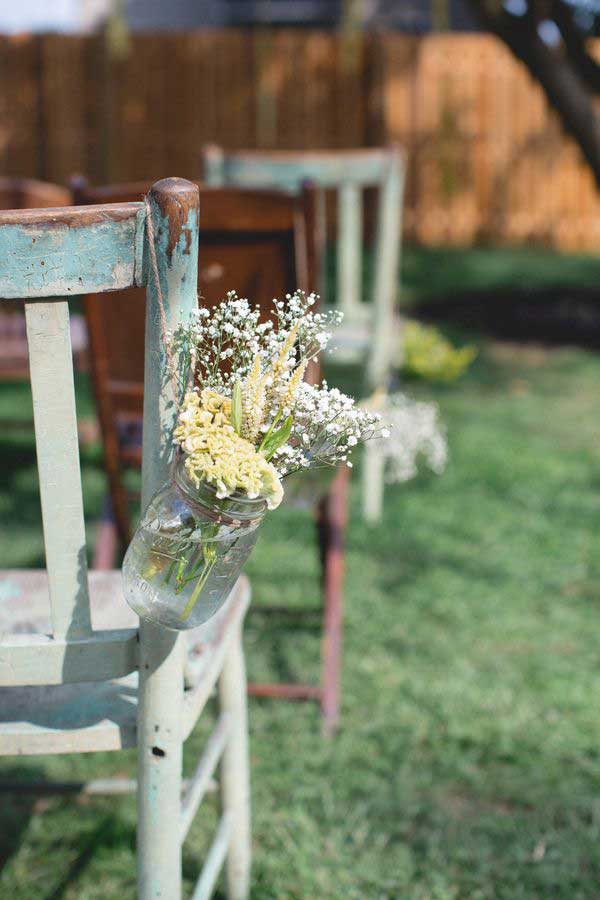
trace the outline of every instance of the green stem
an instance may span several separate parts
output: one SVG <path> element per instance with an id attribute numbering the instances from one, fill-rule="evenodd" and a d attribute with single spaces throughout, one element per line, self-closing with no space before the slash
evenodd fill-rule
<path id="1" fill-rule="evenodd" d="M 213 547 L 210 561 L 205 561 L 204 567 L 192 594 L 189 599 L 180 616 L 180 621 L 186 621 L 194 608 L 199 598 L 201 592 L 204 587 L 217 560 L 217 553 Z"/>
<path id="2" fill-rule="evenodd" d="M 201 565 L 208 562 L 207 556 L 211 556 L 209 550 L 201 549 L 195 562 L 192 566 L 188 573 L 186 578 L 181 583 L 182 587 L 190 581 L 196 578 Z"/>
<path id="3" fill-rule="evenodd" d="M 165 575 L 163 584 L 168 584 L 172 576 L 177 560 L 174 559 L 170 564 Z"/>

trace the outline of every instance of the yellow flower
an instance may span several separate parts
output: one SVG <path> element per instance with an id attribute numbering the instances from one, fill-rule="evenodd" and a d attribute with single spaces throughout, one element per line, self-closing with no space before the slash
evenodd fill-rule
<path id="1" fill-rule="evenodd" d="M 267 394 L 267 404 L 269 404 L 272 398 L 276 396 L 279 388 L 279 382 L 287 367 L 289 355 L 294 345 L 300 325 L 299 320 L 290 331 L 285 341 L 277 359 L 268 372 L 264 376 L 265 383 L 268 387 Z"/>
<path id="2" fill-rule="evenodd" d="M 260 369 L 261 365 L 261 356 L 258 352 L 254 357 L 253 365 L 243 388 L 242 398 L 243 396 L 242 436 L 253 443 L 255 442 L 263 422 L 265 410 L 265 377 L 261 375 Z"/>
<path id="3" fill-rule="evenodd" d="M 243 491 L 250 498 L 264 497 L 270 509 L 277 508 L 283 496 L 283 489 L 275 468 L 256 449 L 252 443 L 237 434 L 227 418 L 231 411 L 231 402 L 212 391 L 204 390 L 200 397 L 193 392 L 186 395 L 174 438 L 182 447 L 187 456 L 185 463 L 188 474 L 197 487 L 202 479 L 216 486 L 218 497 L 225 497 L 237 491 Z"/>
<path id="4" fill-rule="evenodd" d="M 283 398 L 282 405 L 283 409 L 292 409 L 294 405 L 297 393 L 304 376 L 308 364 L 308 360 L 304 360 L 296 369 L 289 380 L 285 394 Z"/>

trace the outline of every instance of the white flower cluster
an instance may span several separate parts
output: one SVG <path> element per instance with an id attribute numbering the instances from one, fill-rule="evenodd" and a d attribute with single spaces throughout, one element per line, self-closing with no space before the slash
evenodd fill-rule
<path id="1" fill-rule="evenodd" d="M 371 452 L 383 454 L 386 465 L 386 480 L 391 483 L 400 483 L 408 481 L 418 473 L 418 461 L 422 460 L 435 474 L 441 474 L 446 466 L 448 455 L 448 449 L 445 428 L 440 422 L 438 408 L 436 404 L 416 401 L 401 393 L 397 393 L 387 398 L 382 414 L 385 421 L 390 426 L 391 434 L 388 440 L 384 442 L 374 441 L 370 446 Z"/>
<path id="2" fill-rule="evenodd" d="M 329 388 L 326 382 L 316 386 L 304 382 L 299 387 L 294 408 L 294 421 L 289 441 L 274 456 L 273 463 L 282 476 L 303 468 L 335 464 L 343 462 L 352 467 L 348 457 L 358 444 L 377 436 L 388 437 L 390 432 L 381 426 L 381 415 L 358 407 L 353 399 L 336 388 Z"/>
<path id="3" fill-rule="evenodd" d="M 295 323 L 300 322 L 297 337 L 297 350 L 299 360 L 314 358 L 324 351 L 332 337 L 332 330 L 341 323 L 344 314 L 339 311 L 329 311 L 325 313 L 312 312 L 311 308 L 318 302 L 318 296 L 312 293 L 307 296 L 302 292 L 298 291 L 292 295 L 288 294 L 284 300 L 274 300 L 274 309 L 277 320 L 277 329 L 272 332 L 270 336 L 272 343 L 272 352 L 276 353 Z"/>
<path id="4" fill-rule="evenodd" d="M 247 299 L 238 297 L 235 291 L 230 291 L 225 300 L 213 308 L 201 307 L 193 313 L 190 322 L 179 326 L 170 337 L 172 351 L 179 359 L 179 375 L 183 391 L 193 379 L 189 375 L 194 374 L 196 382 L 226 394 L 231 392 L 236 379 L 244 380 L 249 373 L 256 354 L 260 352 L 266 362 L 279 354 L 292 329 L 297 326 L 296 342 L 289 352 L 288 375 L 303 361 L 308 362 L 324 350 L 332 336 L 331 330 L 342 320 L 342 314 L 336 311 L 324 313 L 312 312 L 312 307 L 318 302 L 318 296 L 298 291 L 282 300 L 273 300 L 273 320 L 261 321 L 261 310 L 258 304 L 252 306 Z"/>

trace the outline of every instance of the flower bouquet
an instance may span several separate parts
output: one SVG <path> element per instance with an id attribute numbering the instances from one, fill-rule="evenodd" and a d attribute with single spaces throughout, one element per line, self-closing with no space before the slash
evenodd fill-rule
<path id="1" fill-rule="evenodd" d="M 267 511 L 277 508 L 284 496 L 284 479 L 292 473 L 324 465 L 351 464 L 349 457 L 355 445 L 376 435 L 386 436 L 378 414 L 356 407 L 353 399 L 322 382 L 319 386 L 304 381 L 308 367 L 326 347 L 340 314 L 314 312 L 316 297 L 298 292 L 274 303 L 272 320 L 261 321 L 259 309 L 232 292 L 218 307 L 198 309 L 190 320 L 169 336 L 169 355 L 175 360 L 180 400 L 173 440 L 175 451 L 171 480 L 153 497 L 133 538 L 123 564 L 125 597 L 139 616 L 176 630 L 192 628 L 208 620 L 223 605 L 256 541 L 258 528 Z"/>

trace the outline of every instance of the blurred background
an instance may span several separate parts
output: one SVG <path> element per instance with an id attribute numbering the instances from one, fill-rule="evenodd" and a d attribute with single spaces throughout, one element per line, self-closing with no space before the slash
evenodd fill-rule
<path id="1" fill-rule="evenodd" d="M 600 598 L 600 428 L 597 403 L 600 392 L 600 143 L 598 14 L 594 0 L 168 0 L 20 0 L 0 7 L 0 175 L 8 206 L 28 205 L 28 178 L 57 185 L 68 204 L 74 175 L 98 186 L 176 176 L 202 178 L 202 148 L 315 151 L 400 146 L 407 160 L 397 307 L 411 328 L 393 360 L 393 387 L 436 406 L 447 431 L 448 461 L 443 474 L 427 472 L 386 487 L 381 518 L 370 525 L 361 514 L 361 458 L 352 475 L 346 544 L 341 712 L 337 735 L 322 738 L 317 705 L 256 698 L 250 701 L 253 808 L 253 899 L 485 900 L 553 897 L 574 900 L 600 897 L 600 799 L 598 779 L 600 655 L 595 626 Z M 135 799 L 14 794 L 14 779 L 131 777 L 135 753 L 0 760 L 0 897 L 47 900 L 134 897 Z M 0 556 L 3 568 L 45 565 L 24 330 L 17 305 L 0 319 Z M 248 567 L 257 606 L 282 600 L 319 611 L 319 570 L 310 515 L 287 507 L 267 521 Z M 251 681 L 318 681 L 320 621 L 250 612 L 246 630 L 247 664 Z M 71 305 L 80 442 L 90 560 L 107 519 L 107 484 L 84 305 L 77 299 Z M 184 878 L 190 890 L 218 811 L 209 803 L 185 847 Z M 364 202 L 364 294 L 369 302 L 376 265 L 377 196 L 370 188 Z M 336 205 L 329 201 L 325 292 L 336 293 Z M 325 368 L 331 382 L 361 393 L 363 365 Z M 186 749 L 189 765 L 202 742 L 202 728 Z M 458 364 L 452 354 L 467 345 L 475 351 Z M 125 477 L 135 491 L 139 476 L 134 470 Z"/>

